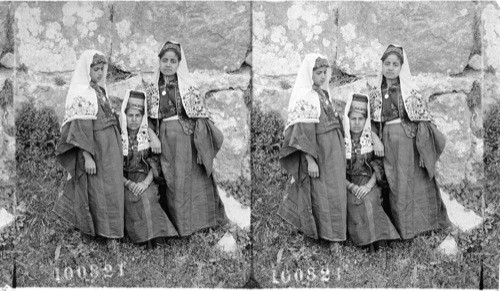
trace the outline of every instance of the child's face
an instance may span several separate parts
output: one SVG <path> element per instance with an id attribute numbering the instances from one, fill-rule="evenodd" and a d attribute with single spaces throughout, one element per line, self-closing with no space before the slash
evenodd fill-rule
<path id="1" fill-rule="evenodd" d="M 106 66 L 102 63 L 100 63 L 90 67 L 90 73 L 91 81 L 96 83 L 100 81 L 102 79 L 104 72 L 104 66 Z"/>
<path id="2" fill-rule="evenodd" d="M 363 114 L 359 112 L 354 111 L 349 114 L 350 131 L 354 133 L 359 133 L 363 131 L 365 125 L 366 119 Z"/>
<path id="3" fill-rule="evenodd" d="M 395 79 L 399 76 L 401 69 L 401 63 L 399 58 L 394 54 L 389 54 L 383 62 L 383 67 L 382 72 L 385 78 L 388 79 Z"/>
<path id="4" fill-rule="evenodd" d="M 160 60 L 160 70 L 163 75 L 170 76 L 174 75 L 177 71 L 179 64 L 179 60 L 177 56 L 174 52 L 169 50 L 164 53 Z"/>
<path id="5" fill-rule="evenodd" d="M 322 67 L 314 70 L 313 71 L 313 75 L 312 77 L 314 85 L 318 86 L 322 86 L 324 83 L 326 79 L 326 77 L 327 67 Z"/>
<path id="6" fill-rule="evenodd" d="M 141 111 L 139 109 L 133 108 L 129 108 L 126 113 L 127 124 L 127 128 L 130 130 L 138 130 L 141 124 L 143 115 Z"/>

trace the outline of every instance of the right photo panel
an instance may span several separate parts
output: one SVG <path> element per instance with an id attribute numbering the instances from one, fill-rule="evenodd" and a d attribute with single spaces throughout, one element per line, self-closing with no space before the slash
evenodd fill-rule
<path id="1" fill-rule="evenodd" d="M 500 62 L 495 53 L 499 50 L 500 9 L 496 2 L 252 2 L 252 27 L 253 99 L 251 125 L 253 264 L 253 275 L 263 288 L 303 287 L 370 288 L 498 288 L 499 256 L 499 178 L 500 100 L 498 92 Z"/>

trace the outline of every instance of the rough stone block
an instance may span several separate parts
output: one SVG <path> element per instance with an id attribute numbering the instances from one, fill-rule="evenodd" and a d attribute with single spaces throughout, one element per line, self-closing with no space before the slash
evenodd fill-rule
<path id="1" fill-rule="evenodd" d="M 253 100 L 258 101 L 261 105 L 261 109 L 265 111 L 276 110 L 280 113 L 285 121 L 287 117 L 287 110 L 289 101 L 296 76 L 292 75 L 293 76 L 268 77 L 260 76 L 254 79 L 253 86 Z"/>
<path id="2" fill-rule="evenodd" d="M 229 220 L 234 223 L 239 227 L 243 229 L 250 229 L 251 211 L 249 207 L 245 207 L 232 197 L 227 195 L 225 191 L 219 188 L 218 190 L 221 199 L 224 205 L 226 214 Z"/>
<path id="3" fill-rule="evenodd" d="M 445 239 L 439 246 L 438 248 L 443 254 L 452 256 L 457 254 L 460 252 L 458 248 L 457 244 L 454 238 L 450 235 L 448 235 Z"/>
<path id="4" fill-rule="evenodd" d="M 253 62 L 254 73 L 258 75 L 288 75 L 296 73 L 305 54 L 316 52 L 324 55 L 333 63 L 336 53 L 337 32 L 336 21 L 336 3 L 326 2 L 255 2 L 253 6 L 253 53 L 254 57 Z"/>
<path id="5" fill-rule="evenodd" d="M 487 112 L 490 109 L 491 105 L 500 102 L 500 74 L 494 75 L 496 74 L 488 73 L 484 75 L 484 89 L 482 101 L 482 106 L 483 112 Z"/>
<path id="6" fill-rule="evenodd" d="M 238 250 L 238 246 L 232 234 L 228 233 L 226 233 L 219 241 L 217 244 L 218 248 L 227 253 L 234 253 Z"/>
<path id="7" fill-rule="evenodd" d="M 0 210 L 0 231 L 14 223 L 15 219 L 14 215 L 11 214 L 3 208 L 1 209 Z"/>
<path id="8" fill-rule="evenodd" d="M 462 71 L 467 65 L 473 44 L 473 34 L 474 4 L 469 2 L 354 2 L 340 2 L 338 12 L 339 18 L 338 25 L 340 30 L 337 46 L 337 64 L 345 72 L 352 75 L 374 75 L 378 73 L 381 63 L 380 59 L 387 45 L 391 43 L 402 45 L 406 50 L 412 72 L 416 73 L 425 72 L 448 74 L 456 74 Z"/>
<path id="9" fill-rule="evenodd" d="M 0 61 L 0 64 L 4 67 L 10 69 L 14 68 L 15 66 L 15 58 L 14 54 L 10 53 L 5 53 L 2 57 Z"/>
<path id="10" fill-rule="evenodd" d="M 481 55 L 477 55 L 472 56 L 468 64 L 472 69 L 480 71 L 481 70 L 483 70 L 483 60 Z"/>
<path id="11" fill-rule="evenodd" d="M 498 73 L 500 69 L 500 8 L 498 4 L 494 2 L 489 2 L 484 8 L 481 15 L 482 23 L 481 32 L 483 43 L 483 52 L 485 56 L 485 66 L 486 68 L 490 66 Z"/>
<path id="12" fill-rule="evenodd" d="M 449 194 L 441 190 L 441 196 L 444 203 L 447 209 L 448 217 L 455 227 L 457 227 L 462 231 L 469 231 L 476 228 L 481 226 L 483 222 L 482 217 L 478 215 L 473 211 L 467 209 L 457 201 L 451 198 Z"/>
<path id="13" fill-rule="evenodd" d="M 235 181 L 241 176 L 250 180 L 250 151 L 249 142 L 250 138 L 249 119 L 249 113 L 243 99 L 243 91 L 237 90 L 226 90 L 214 93 L 211 97 L 206 100 L 207 106 L 214 122 L 224 135 L 224 141 L 221 149 L 217 155 L 214 164 L 217 180 L 224 180 Z"/>
<path id="14" fill-rule="evenodd" d="M 7 28 L 6 30 L 7 22 L 7 17 L 12 4 L 6 1 L 7 2 L 0 2 L 0 54 L 3 52 L 8 42 L 7 35 Z"/>
<path id="15" fill-rule="evenodd" d="M 436 100 L 429 102 L 429 109 L 434 117 L 438 128 L 444 134 L 447 139 L 445 149 L 440 158 L 437 165 L 438 169 L 437 177 L 439 182 L 443 184 L 457 184 L 464 180 L 475 182 L 482 176 L 482 147 L 478 147 L 478 143 L 483 142 L 473 135 L 471 128 L 471 112 L 467 106 L 466 95 L 463 93 L 447 93 L 437 97 Z"/>
<path id="16" fill-rule="evenodd" d="M 125 71 L 152 71 L 158 65 L 158 48 L 165 40 L 174 40 L 180 42 L 184 49 L 190 70 L 198 69 L 237 70 L 245 60 L 246 53 L 250 46 L 251 29 L 250 24 L 251 13 L 249 2 L 208 2 L 117 2 L 113 4 L 113 21 L 111 35 L 113 46 L 113 60 Z"/>
<path id="17" fill-rule="evenodd" d="M 17 50 L 18 64 L 25 64 L 30 70 L 40 72 L 57 72 L 73 70 L 76 62 L 82 52 L 88 49 L 97 49 L 108 55 L 110 45 L 109 32 L 111 28 L 109 20 L 108 2 L 82 2 L 72 1 L 70 2 L 24 2 L 17 4 L 15 10 Z"/>

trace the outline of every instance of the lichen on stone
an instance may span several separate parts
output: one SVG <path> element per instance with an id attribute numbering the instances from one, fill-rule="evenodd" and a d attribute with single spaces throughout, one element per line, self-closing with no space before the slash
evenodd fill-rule
<path id="1" fill-rule="evenodd" d="M 500 71 L 500 54 L 497 52 L 500 52 L 500 10 L 496 8 L 493 4 L 489 4 L 483 9 L 482 16 L 484 28 L 484 34 L 483 38 L 485 42 L 484 51 L 486 55 L 486 66 L 492 66 L 496 71 Z"/>

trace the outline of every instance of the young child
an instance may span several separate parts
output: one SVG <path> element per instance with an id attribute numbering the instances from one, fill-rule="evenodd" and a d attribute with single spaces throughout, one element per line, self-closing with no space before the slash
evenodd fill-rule
<path id="1" fill-rule="evenodd" d="M 399 239 L 399 235 L 382 207 L 381 188 L 377 186 L 377 176 L 379 181 L 383 174 L 383 168 L 380 160 L 374 160 L 371 132 L 370 112 L 368 105 L 368 97 L 360 94 L 352 94 L 347 101 L 344 113 L 344 125 L 347 165 L 347 226 L 349 235 L 355 244 L 360 246 L 369 245 L 371 251 L 376 250 L 372 244 L 373 242 L 382 241 L 378 244 L 383 245 L 386 240 L 390 240 Z"/>
<path id="2" fill-rule="evenodd" d="M 289 193 L 285 198 L 278 212 L 281 217 L 296 227 L 306 235 L 316 239 L 320 238 L 330 241 L 344 241 L 346 237 L 346 184 L 345 177 L 346 165 L 344 141 L 339 115 L 330 101 L 328 82 L 331 72 L 327 59 L 319 54 L 308 54 L 302 62 L 293 90 L 288 109 L 288 119 L 285 129 L 285 138 L 280 154 L 280 163 L 293 178 Z"/>
<path id="3" fill-rule="evenodd" d="M 149 158 L 150 154 L 150 148 L 148 132 L 147 106 L 144 92 L 127 90 L 127 91 L 122 104 L 121 118 L 123 153 L 123 182 L 125 186 L 125 229 L 132 242 L 137 243 L 142 243 L 147 242 L 147 248 L 153 248 L 156 244 L 158 239 L 164 237 L 177 236 L 177 232 L 159 203 L 158 187 L 153 181 L 153 171 L 158 176 L 158 169 L 159 165 Z"/>

